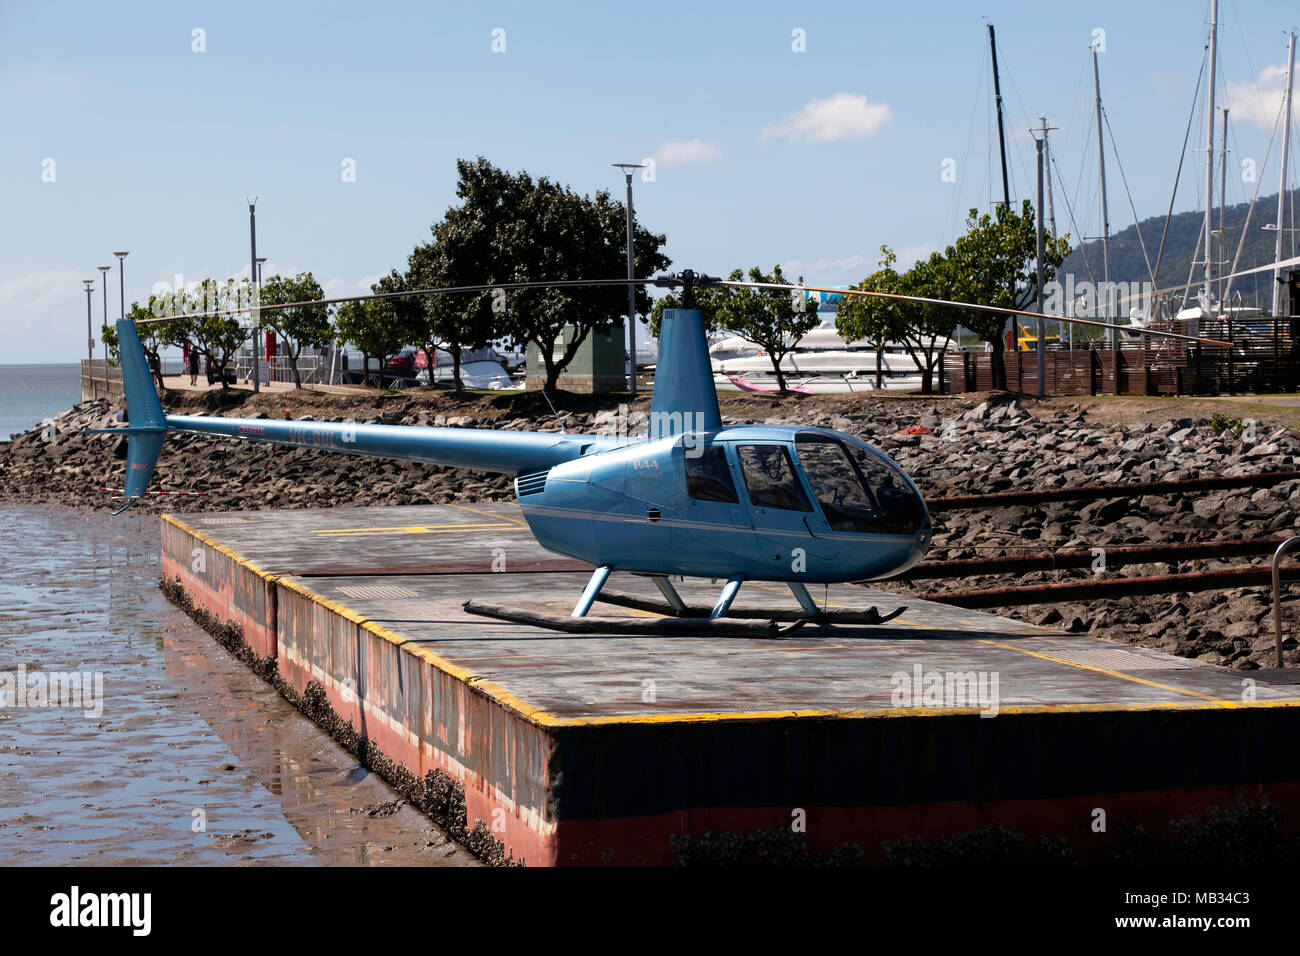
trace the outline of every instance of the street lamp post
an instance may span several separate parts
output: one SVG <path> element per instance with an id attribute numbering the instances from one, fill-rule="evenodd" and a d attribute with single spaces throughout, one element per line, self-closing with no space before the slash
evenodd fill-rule
<path id="1" fill-rule="evenodd" d="M 89 361 L 93 359 L 93 339 L 91 326 L 92 318 L 92 291 L 94 283 L 93 279 L 83 280 L 87 298 L 87 332 L 88 362 L 86 372 L 93 396 L 93 376 L 90 368 Z"/>
<path id="2" fill-rule="evenodd" d="M 120 307 L 121 311 L 120 318 L 125 319 L 124 296 L 124 259 L 129 253 L 126 251 L 116 251 L 113 253 L 119 260 L 120 286 Z"/>
<path id="3" fill-rule="evenodd" d="M 107 274 L 111 269 L 111 265 L 97 267 L 101 274 L 101 281 L 103 305 L 103 326 L 107 327 Z M 105 390 L 107 396 L 108 386 L 108 372 L 107 347 L 105 344 Z M 93 360 L 93 346 L 92 348 L 92 362 Z"/>
<path id="4" fill-rule="evenodd" d="M 267 257 L 256 257 L 256 285 L 260 299 L 260 288 L 262 283 L 263 263 L 267 262 Z M 273 377 L 273 373 L 271 369 L 271 357 L 269 353 L 266 357 L 268 368 L 268 383 Z M 259 349 L 265 348 L 265 336 L 259 331 L 259 340 L 256 344 Z"/>
<path id="5" fill-rule="evenodd" d="M 258 266 L 258 259 L 256 255 L 256 235 L 255 206 L 258 196 L 245 197 L 249 205 L 250 219 L 250 280 L 254 286 L 254 297 L 249 310 L 253 328 L 252 357 L 253 385 L 254 393 L 260 393 L 260 356 L 261 348 L 259 340 L 260 335 L 259 316 L 256 303 L 260 293 L 260 286 Z"/>
<path id="6" fill-rule="evenodd" d="M 626 232 L 628 288 L 628 302 L 629 324 L 628 334 L 630 361 L 630 393 L 634 398 L 637 394 L 636 318 L 635 303 L 635 287 L 632 282 L 635 278 L 634 249 L 634 219 L 632 193 L 632 184 L 633 170 L 643 168 L 642 164 L 618 163 L 611 165 L 624 171 L 626 182 Z"/>

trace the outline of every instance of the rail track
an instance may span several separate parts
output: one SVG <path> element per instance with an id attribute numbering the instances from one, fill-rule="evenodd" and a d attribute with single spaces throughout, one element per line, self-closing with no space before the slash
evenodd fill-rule
<path id="1" fill-rule="evenodd" d="M 1287 536 L 1068 550 L 923 562 L 894 580 L 905 583 L 933 580 L 953 581 L 993 575 L 1016 575 L 1090 568 L 1103 553 L 1105 569 L 1156 563 L 1175 565 L 1185 561 L 1272 555 Z M 972 609 L 1024 606 L 1272 585 L 1269 567 L 1246 565 L 1232 568 L 1144 576 L 1112 577 L 975 589 L 914 592 L 915 597 Z M 1269 487 L 1300 478 L 1300 471 L 1293 470 L 1170 481 L 1112 484 L 929 498 L 926 505 L 932 513 L 1061 502 L 1188 494 L 1224 489 Z M 1282 580 L 1300 580 L 1300 567 L 1281 569 Z"/>

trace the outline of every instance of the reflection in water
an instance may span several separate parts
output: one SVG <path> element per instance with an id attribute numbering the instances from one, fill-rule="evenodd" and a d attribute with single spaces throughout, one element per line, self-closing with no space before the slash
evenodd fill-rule
<path id="1" fill-rule="evenodd" d="M 158 517 L 24 508 L 0 508 L 0 679 L 75 671 L 103 675 L 102 713 L 91 717 L 83 707 L 29 706 L 12 693 L 0 702 L 0 854 L 9 863 L 473 865 L 425 816 L 401 804 L 380 778 L 361 770 L 353 759 L 167 602 L 158 590 Z"/>

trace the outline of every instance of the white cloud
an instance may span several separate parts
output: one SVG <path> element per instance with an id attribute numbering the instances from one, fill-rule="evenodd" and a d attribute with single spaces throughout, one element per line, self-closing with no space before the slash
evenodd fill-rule
<path id="1" fill-rule="evenodd" d="M 368 295 L 372 293 L 371 286 L 388 273 L 380 273 L 364 277 L 355 281 L 347 280 L 340 277 L 332 277 L 322 282 L 321 285 L 327 299 L 340 298 L 351 296 Z"/>
<path id="2" fill-rule="evenodd" d="M 724 154 L 718 145 L 698 139 L 676 140 L 663 143 L 652 154 L 658 167 L 710 165 L 722 162 Z"/>
<path id="3" fill-rule="evenodd" d="M 921 243 L 913 245 L 904 246 L 895 250 L 897 258 L 896 267 L 899 271 L 905 271 L 909 269 L 918 261 L 922 259 L 928 259 L 932 252 L 938 251 L 938 247 L 931 243 Z"/>
<path id="4" fill-rule="evenodd" d="M 782 263 L 782 271 L 789 277 L 804 276 L 806 281 L 813 282 L 812 277 L 830 275 L 839 278 L 847 274 L 855 275 L 855 282 L 868 272 L 874 270 L 874 260 L 869 261 L 867 257 L 861 254 L 833 259 L 828 258 L 806 261 L 796 259 Z"/>
<path id="5" fill-rule="evenodd" d="M 1230 118 L 1239 121 L 1243 121 L 1267 130 L 1272 130 L 1275 122 L 1280 114 L 1285 82 L 1286 66 L 1280 63 L 1265 67 L 1254 82 L 1247 81 L 1239 82 L 1229 81 L 1226 85 L 1226 99 L 1230 109 Z"/>
<path id="6" fill-rule="evenodd" d="M 85 315 L 85 292 L 80 280 L 100 277 L 96 270 L 56 269 L 0 277 L 0 342 L 4 343 L 0 362 L 7 364 L 66 362 L 75 361 L 86 354 Z M 96 280 L 92 297 L 92 333 L 98 343 L 102 318 L 102 293 Z M 116 318 L 116 295 L 110 297 L 110 317 Z"/>
<path id="7" fill-rule="evenodd" d="M 813 142 L 824 143 L 871 138 L 894 119 L 889 104 L 869 102 L 862 94 L 839 93 L 822 100 L 813 100 L 798 110 L 776 122 L 765 125 L 759 134 L 762 140 L 784 140 L 788 142 Z"/>

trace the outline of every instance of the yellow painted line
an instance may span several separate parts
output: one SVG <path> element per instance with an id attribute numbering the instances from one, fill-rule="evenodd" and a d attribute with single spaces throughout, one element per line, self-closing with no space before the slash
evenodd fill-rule
<path id="1" fill-rule="evenodd" d="M 1018 647 L 986 639 L 975 639 L 980 643 L 1006 649 L 1077 668 L 1169 691 L 1210 701 L 1220 702 L 1221 698 L 1141 678 L 1118 671 L 1074 662 Z"/>
<path id="2" fill-rule="evenodd" d="M 468 506 L 462 504 L 448 503 L 444 506 L 461 509 L 492 518 L 496 520 L 512 522 L 514 526 L 524 527 L 528 527 L 527 522 L 507 515 L 496 515 L 490 512 Z"/>
<path id="3" fill-rule="evenodd" d="M 460 531 L 483 530 L 511 530 L 516 526 L 503 522 L 492 524 L 479 523 L 475 524 L 456 524 L 425 526 L 398 526 L 348 529 L 313 529 L 310 533 L 318 535 L 336 536 L 390 534 L 390 533 L 409 534 L 442 533 L 452 533 Z"/>

